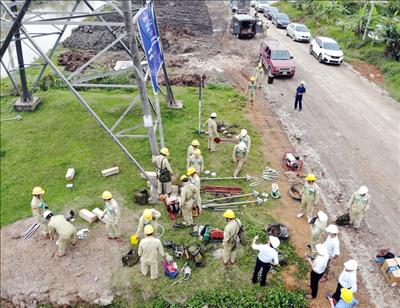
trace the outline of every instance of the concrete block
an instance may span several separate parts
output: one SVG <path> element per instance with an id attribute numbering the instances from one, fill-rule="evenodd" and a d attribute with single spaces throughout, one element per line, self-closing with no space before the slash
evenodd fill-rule
<path id="1" fill-rule="evenodd" d="M 106 177 L 120 173 L 119 172 L 119 168 L 118 166 L 114 166 L 116 167 L 109 168 L 101 171 L 101 172 L 104 178 L 105 177 Z"/>
<path id="2" fill-rule="evenodd" d="M 65 178 L 67 181 L 71 181 L 74 177 L 75 173 L 75 169 L 73 168 L 69 168 L 66 173 Z"/>
<path id="3" fill-rule="evenodd" d="M 41 100 L 37 97 L 32 97 L 31 100 L 27 101 L 21 101 L 21 99 L 16 100 L 13 105 L 14 109 L 17 111 L 34 111 L 41 102 Z"/>
<path id="4" fill-rule="evenodd" d="M 90 211 L 86 209 L 81 209 L 79 212 L 79 216 L 84 220 L 90 223 L 92 223 L 96 221 L 97 220 L 97 216 L 93 213 Z"/>
<path id="5" fill-rule="evenodd" d="M 96 208 L 92 210 L 92 214 L 93 213 L 97 216 L 98 220 L 102 221 L 104 224 L 104 220 L 100 217 L 102 217 L 104 211 L 100 210 L 102 209 Z"/>
<path id="6" fill-rule="evenodd" d="M 156 172 L 154 171 L 145 171 L 146 174 L 151 178 L 156 178 L 157 176 Z M 145 175 L 142 173 L 141 172 L 141 177 L 142 179 L 146 179 Z"/>

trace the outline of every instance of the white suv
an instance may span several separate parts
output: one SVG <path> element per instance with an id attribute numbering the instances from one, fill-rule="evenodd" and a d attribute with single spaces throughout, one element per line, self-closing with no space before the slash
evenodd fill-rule
<path id="1" fill-rule="evenodd" d="M 310 54 L 315 56 L 321 64 L 323 62 L 336 64 L 340 65 L 343 61 L 344 55 L 340 47 L 336 41 L 330 38 L 326 37 L 317 37 L 312 40 L 310 47 Z"/>

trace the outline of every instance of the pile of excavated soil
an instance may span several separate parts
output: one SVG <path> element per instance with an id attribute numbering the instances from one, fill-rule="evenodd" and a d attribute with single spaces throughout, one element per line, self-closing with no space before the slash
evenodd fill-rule
<path id="1" fill-rule="evenodd" d="M 78 241 L 77 245 L 68 249 L 66 257 L 52 257 L 56 247 L 55 241 L 45 240 L 41 237 L 40 229 L 29 239 L 12 239 L 17 235 L 22 234 L 34 221 L 33 217 L 16 222 L 1 229 L 1 307 L 35 307 L 39 305 L 50 304 L 56 306 L 73 306 L 82 303 L 93 305 L 104 305 L 111 304 L 116 293 L 112 288 L 111 278 L 113 274 L 122 267 L 121 256 L 129 250 L 129 244 L 127 240 L 122 243 L 112 240 L 107 240 L 105 226 L 102 222 L 96 222 L 91 228 L 87 238 Z M 133 231 L 132 226 L 137 224 L 138 218 L 131 210 L 122 209 L 122 217 L 121 228 L 125 235 Z M 74 223 L 77 229 L 89 227 L 79 216 Z M 126 268 L 126 272 L 132 269 Z"/>
<path id="2" fill-rule="evenodd" d="M 192 37 L 200 35 L 208 35 L 212 34 L 212 24 L 205 1 L 199 0 L 181 0 L 177 1 L 161 0 L 157 0 L 155 4 L 157 19 L 161 34 L 161 36 L 168 35 L 168 32 L 172 32 L 174 37 Z M 99 26 L 79 26 L 73 30 L 71 35 L 63 43 L 63 47 L 74 49 L 84 49 L 101 50 L 111 43 L 115 38 L 105 27 Z M 106 21 L 123 22 L 123 17 L 118 13 L 113 14 L 109 14 L 102 16 Z M 180 52 L 179 48 L 179 43 L 177 40 L 163 39 L 165 51 L 168 51 L 172 44 L 176 45 L 177 52 Z M 124 27 L 113 27 L 113 32 L 117 37 L 125 31 Z M 117 43 L 110 50 L 122 50 L 122 45 Z M 128 47 L 128 43 L 125 38 L 123 41 Z M 135 0 L 136 3 L 141 3 L 141 1 Z"/>
<path id="3" fill-rule="evenodd" d="M 74 71 L 92 58 L 95 54 L 94 52 L 69 51 L 68 51 L 61 53 L 58 58 L 58 64 L 66 67 L 66 70 L 72 72 Z"/>

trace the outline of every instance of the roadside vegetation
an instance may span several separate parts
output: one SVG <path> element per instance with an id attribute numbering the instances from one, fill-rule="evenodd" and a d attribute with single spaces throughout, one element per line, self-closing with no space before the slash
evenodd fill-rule
<path id="1" fill-rule="evenodd" d="M 396 100 L 400 101 L 400 2 L 396 0 L 382 1 L 375 1 L 375 6 L 372 13 L 372 18 L 367 30 L 369 34 L 363 41 L 364 30 L 367 26 L 367 22 L 370 9 L 370 1 L 347 1 L 329 0 L 325 1 L 298 0 L 289 2 L 281 1 L 275 4 L 282 12 L 289 14 L 292 21 L 304 23 L 310 30 L 314 37 L 318 35 L 327 36 L 337 40 L 344 52 L 346 61 L 356 64 L 362 61 L 377 66 L 384 76 L 384 86 Z"/>

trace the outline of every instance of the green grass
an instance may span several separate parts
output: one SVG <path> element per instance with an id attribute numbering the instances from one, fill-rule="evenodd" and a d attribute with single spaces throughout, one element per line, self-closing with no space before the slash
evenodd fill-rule
<path id="1" fill-rule="evenodd" d="M 309 15 L 305 12 L 298 9 L 288 2 L 281 1 L 275 4 L 279 9 L 290 17 L 292 21 L 299 22 L 306 24 L 314 37 L 320 35 L 331 37 L 337 40 L 344 52 L 346 61 L 351 63 L 363 61 L 376 66 L 381 70 L 384 78 L 384 87 L 396 100 L 400 101 L 400 62 L 384 57 L 384 44 L 370 41 L 363 42 L 361 38 L 346 28 L 346 26 L 342 27 L 337 25 L 329 25 L 317 22 L 313 15 Z M 347 24 L 352 20 L 352 16 L 346 16 L 344 23 Z"/>
<path id="2" fill-rule="evenodd" d="M 51 90 L 36 93 L 42 100 L 42 104 L 34 113 L 21 113 L 23 120 L 1 122 L 1 227 L 31 215 L 30 204 L 32 187 L 39 185 L 46 189 L 45 200 L 52 210 L 59 212 L 72 207 L 76 209 L 102 207 L 101 194 L 103 190 L 110 190 L 123 207 L 139 213 L 144 209 L 133 202 L 132 194 L 135 189 L 143 189 L 147 183 L 140 178 L 138 172 L 119 149 L 69 92 L 65 90 Z M 138 266 L 128 272 L 125 267 L 114 273 L 110 285 L 121 295 L 114 306 L 130 305 L 134 307 L 139 303 L 147 302 L 150 307 L 152 301 L 158 298 L 173 303 L 182 303 L 192 298 L 197 304 L 201 294 L 210 289 L 219 290 L 230 280 L 234 290 L 251 287 L 250 281 L 256 254 L 248 247 L 239 249 L 238 266 L 232 270 L 224 271 L 219 260 L 213 260 L 211 253 L 216 247 L 209 245 L 206 254 L 207 267 L 200 269 L 193 268 L 191 283 L 184 282 L 175 287 L 169 286 L 173 281 L 163 277 L 154 282 L 140 275 Z M 197 127 L 197 89 L 177 87 L 174 91 L 177 98 L 183 101 L 185 106 L 182 110 L 171 110 L 162 105 L 162 110 L 166 144 L 170 150 L 170 161 L 173 169 L 181 175 L 185 170 L 186 150 L 192 139 L 199 139 L 207 168 L 222 176 L 232 174 L 234 166 L 231 159 L 232 143 L 219 144 L 217 153 L 210 155 L 206 148 L 206 137 L 195 134 Z M 260 175 L 264 165 L 260 136 L 244 115 L 245 99 L 231 87 L 211 85 L 206 88 L 203 99 L 204 120 L 213 110 L 219 114 L 218 120 L 228 124 L 237 124 L 241 127 L 246 127 L 252 137 L 252 147 L 249 160 L 242 173 Z M 119 91 L 91 90 L 81 93 L 109 127 L 113 124 L 135 95 L 135 91 Z M 260 240 L 266 241 L 264 226 L 275 219 L 269 215 L 269 207 L 281 205 L 279 200 L 271 200 L 261 206 L 249 205 L 237 214 L 245 224 L 249 241 L 257 234 L 261 235 Z M 122 139 L 124 144 L 146 170 L 153 170 L 149 144 L 146 140 Z M 171 222 L 160 204 L 155 206 L 164 213 L 160 222 L 165 228 L 165 239 L 170 239 L 177 243 L 190 244 L 199 241 L 190 236 L 188 230 L 173 231 Z M 195 222 L 221 228 L 225 226 L 221 211 L 216 213 L 204 210 L 202 215 Z M 282 245 L 281 251 L 287 256 L 289 263 L 296 266 L 302 275 L 306 269 L 301 258 L 295 255 L 293 246 L 289 243 Z M 1 101 L 1 118 L 15 116 L 12 105 L 15 98 L 4 92 Z M 141 122 L 140 108 L 135 108 L 120 126 L 120 130 Z M 74 167 L 76 171 L 73 190 L 66 189 L 65 173 L 68 167 Z M 115 164 L 120 167 L 121 174 L 108 178 L 102 178 L 100 171 Z M 283 287 L 280 269 L 270 279 L 272 286 Z M 231 181 L 218 184 L 241 186 L 245 192 L 253 191 L 246 182 L 237 183 Z M 270 183 L 256 188 L 261 192 L 270 191 Z M 178 266 L 183 267 L 184 260 L 178 260 Z M 137 134 L 145 133 L 145 129 L 138 129 Z M 295 295 L 305 299 L 302 292 Z M 125 232 L 124 236 L 128 237 L 129 233 Z"/>

